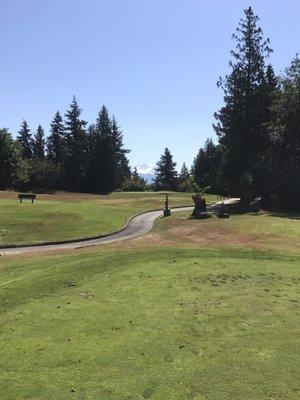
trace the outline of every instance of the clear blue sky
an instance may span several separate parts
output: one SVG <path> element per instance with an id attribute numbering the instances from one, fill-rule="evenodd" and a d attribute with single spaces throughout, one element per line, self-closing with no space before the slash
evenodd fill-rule
<path id="1" fill-rule="evenodd" d="M 75 93 L 83 110 L 83 117 L 90 122 L 94 120 L 101 105 L 105 104 L 116 116 L 124 131 L 125 143 L 132 151 L 129 156 L 132 165 L 157 161 L 165 146 L 169 146 L 180 169 L 183 161 L 191 163 L 197 151 L 207 137 L 212 135 L 213 113 L 222 105 L 222 93 L 216 86 L 217 78 L 226 73 L 229 57 L 229 52 L 233 45 L 231 36 L 243 14 L 243 9 L 250 5 L 261 18 L 260 22 L 266 36 L 270 37 L 274 52 L 270 59 L 277 73 L 284 69 L 299 49 L 300 29 L 300 0 L 258 0 L 252 1 L 234 0 L 2 0 L 0 10 L 0 127 L 8 127 L 15 136 L 24 117 L 34 130 L 39 122 L 48 132 L 50 121 L 57 109 L 64 113 Z"/>

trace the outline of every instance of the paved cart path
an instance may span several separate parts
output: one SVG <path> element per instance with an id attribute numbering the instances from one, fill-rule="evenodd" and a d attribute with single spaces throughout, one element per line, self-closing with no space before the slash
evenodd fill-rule
<path id="1" fill-rule="evenodd" d="M 159 210 L 157 211 L 149 211 L 135 216 L 130 219 L 126 226 L 119 231 L 109 234 L 109 235 L 96 238 L 77 240 L 71 241 L 67 243 L 45 244 L 34 245 L 12 248 L 4 248 L 0 249 L 0 255 L 9 255 L 53 250 L 74 249 L 90 246 L 112 243 L 133 238 L 144 235 L 152 229 L 155 219 L 162 216 L 164 211 Z M 179 207 L 170 209 L 173 212 L 186 211 L 193 210 L 194 207 Z M 236 198 L 231 198 L 224 201 L 224 204 L 230 204 L 240 200 Z M 221 202 L 213 204 L 215 205 L 208 207 L 209 208 L 219 204 Z"/>

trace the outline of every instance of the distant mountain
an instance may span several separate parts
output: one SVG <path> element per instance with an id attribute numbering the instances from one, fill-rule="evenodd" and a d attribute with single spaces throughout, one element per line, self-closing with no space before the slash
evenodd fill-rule
<path id="1" fill-rule="evenodd" d="M 145 163 L 138 166 L 136 166 L 138 174 L 139 174 L 141 178 L 145 179 L 147 182 L 148 183 L 152 183 L 155 177 L 155 168 L 153 164 L 147 163 Z"/>

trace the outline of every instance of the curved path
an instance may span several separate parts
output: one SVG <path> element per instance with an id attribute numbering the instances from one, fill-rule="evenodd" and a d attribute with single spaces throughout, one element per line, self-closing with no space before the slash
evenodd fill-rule
<path id="1" fill-rule="evenodd" d="M 148 232 L 152 229 L 155 219 L 163 215 L 163 210 L 157 210 L 155 211 L 150 211 L 142 213 L 132 217 L 128 222 L 126 226 L 120 230 L 104 236 L 96 238 L 77 240 L 71 241 L 67 243 L 45 244 L 32 245 L 28 246 L 12 248 L 4 248 L 0 249 L 0 255 L 9 255 L 53 250 L 74 249 L 116 242 L 141 236 Z M 192 209 L 195 207 L 189 206 L 187 207 L 179 207 L 170 209 L 173 212 L 194 210 Z M 238 199 L 231 198 L 223 202 L 229 204 L 237 201 Z M 207 207 L 210 208 L 218 204 L 216 202 L 213 206 Z"/>

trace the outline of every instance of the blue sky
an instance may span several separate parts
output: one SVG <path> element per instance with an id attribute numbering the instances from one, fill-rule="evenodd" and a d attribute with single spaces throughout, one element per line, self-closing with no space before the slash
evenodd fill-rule
<path id="1" fill-rule="evenodd" d="M 34 130 L 40 122 L 47 132 L 50 121 L 58 108 L 63 114 L 75 93 L 83 110 L 83 117 L 90 122 L 94 121 L 101 105 L 105 104 L 116 116 L 123 129 L 126 146 L 132 150 L 129 156 L 132 166 L 147 162 L 154 163 L 159 159 L 164 147 L 169 146 L 179 169 L 184 160 L 190 164 L 199 148 L 208 136 L 214 136 L 212 128 L 213 114 L 222 104 L 222 92 L 215 86 L 219 76 L 226 74 L 230 49 L 234 46 L 231 36 L 243 14 L 243 9 L 250 5 L 260 17 L 265 36 L 270 37 L 274 52 L 270 59 L 278 73 L 286 67 L 299 49 L 300 29 L 299 19 L 300 11 L 300 0 L 256 0 L 251 2 L 242 0 L 50 0 L 1 0 L 0 15 L 0 127 L 8 127 L 15 136 L 24 117 Z"/>

